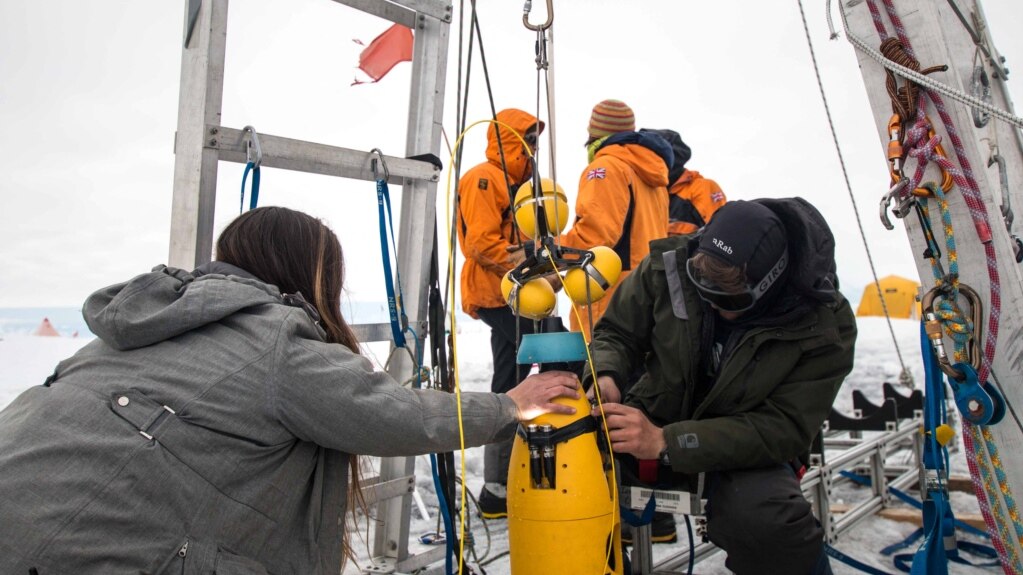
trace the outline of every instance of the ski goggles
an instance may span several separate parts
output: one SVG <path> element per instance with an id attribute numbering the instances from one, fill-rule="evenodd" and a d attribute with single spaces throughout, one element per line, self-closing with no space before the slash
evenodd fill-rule
<path id="1" fill-rule="evenodd" d="M 788 253 L 787 248 L 776 263 L 756 285 L 747 285 L 744 291 L 740 292 L 726 291 L 712 281 L 703 276 L 697 268 L 692 265 L 692 257 L 686 263 L 686 274 L 696 288 L 699 297 L 721 311 L 736 313 L 744 312 L 754 307 L 757 303 L 776 281 L 780 278 L 788 263 Z"/>

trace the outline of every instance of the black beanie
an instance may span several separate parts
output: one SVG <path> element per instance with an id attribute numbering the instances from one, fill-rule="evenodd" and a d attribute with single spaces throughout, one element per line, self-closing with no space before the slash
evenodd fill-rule
<path id="1" fill-rule="evenodd" d="M 729 264 L 746 270 L 747 280 L 752 284 L 758 283 L 778 262 L 787 249 L 787 234 L 784 224 L 772 210 L 759 203 L 740 200 L 728 202 L 715 213 L 711 221 L 706 225 L 700 238 L 697 250 Z"/>

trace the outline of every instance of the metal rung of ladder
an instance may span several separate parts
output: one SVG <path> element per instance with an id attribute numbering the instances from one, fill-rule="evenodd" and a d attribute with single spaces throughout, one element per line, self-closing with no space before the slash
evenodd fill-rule
<path id="1" fill-rule="evenodd" d="M 292 139 L 260 133 L 259 137 L 262 149 L 262 166 L 316 174 L 372 181 L 376 179 L 371 167 L 371 160 L 380 157 L 374 153 Z M 207 125 L 208 136 L 203 148 L 217 150 L 219 160 L 240 163 L 246 163 L 246 136 L 244 131 L 221 126 Z M 383 155 L 382 157 L 388 168 L 390 184 L 403 185 L 408 179 L 435 182 L 439 180 L 440 170 L 429 162 Z"/>

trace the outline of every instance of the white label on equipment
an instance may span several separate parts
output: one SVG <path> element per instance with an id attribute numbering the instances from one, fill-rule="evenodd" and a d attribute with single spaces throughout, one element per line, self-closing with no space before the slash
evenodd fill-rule
<path id="1" fill-rule="evenodd" d="M 655 511 L 676 514 L 701 514 L 703 509 L 693 510 L 692 505 L 692 497 L 690 493 L 685 492 L 654 490 L 647 488 L 630 486 L 631 508 L 635 510 L 643 510 L 647 504 L 651 496 L 655 496 Z"/>

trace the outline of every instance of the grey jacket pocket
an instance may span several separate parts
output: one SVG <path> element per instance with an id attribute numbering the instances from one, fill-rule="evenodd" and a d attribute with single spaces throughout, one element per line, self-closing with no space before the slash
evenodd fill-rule
<path id="1" fill-rule="evenodd" d="M 174 549 L 169 559 L 164 563 L 164 567 L 157 571 L 157 575 L 268 575 L 266 568 L 257 561 L 237 554 L 223 547 L 190 537 L 183 539 L 181 544 Z"/>
<path id="2" fill-rule="evenodd" d="M 218 548 L 213 574 L 216 575 L 268 575 L 268 572 L 262 564 L 250 558 L 235 554 L 223 548 Z"/>

